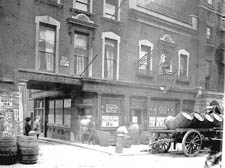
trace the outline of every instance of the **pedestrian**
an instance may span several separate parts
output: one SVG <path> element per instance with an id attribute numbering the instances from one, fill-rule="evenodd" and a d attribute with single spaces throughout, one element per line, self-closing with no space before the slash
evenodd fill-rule
<path id="1" fill-rule="evenodd" d="M 31 125 L 31 118 L 30 117 L 26 117 L 25 120 L 25 130 L 24 135 L 28 136 L 30 131 L 32 130 Z"/>
<path id="2" fill-rule="evenodd" d="M 89 116 L 84 116 L 83 119 L 80 120 L 80 138 L 82 142 L 83 143 L 88 140 L 88 132 L 89 134 L 88 129 L 88 125 L 90 121 L 88 117 Z"/>
<path id="3" fill-rule="evenodd" d="M 37 115 L 35 121 L 34 122 L 33 129 L 36 133 L 37 137 L 38 140 L 40 133 L 40 116 Z"/>
<path id="4" fill-rule="evenodd" d="M 88 144 L 90 144 L 92 142 L 93 145 L 95 145 L 96 133 L 96 125 L 94 117 L 93 116 L 90 120 L 89 124 L 88 125 L 88 130 L 89 134 L 88 139 Z"/>

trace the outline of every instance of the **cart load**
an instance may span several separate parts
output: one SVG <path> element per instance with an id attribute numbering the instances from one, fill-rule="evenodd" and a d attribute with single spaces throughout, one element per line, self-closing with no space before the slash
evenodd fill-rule
<path id="1" fill-rule="evenodd" d="M 167 129 L 173 130 L 179 128 L 206 128 L 221 127 L 223 122 L 223 118 L 222 115 L 215 113 L 210 113 L 212 114 L 207 113 L 203 113 L 201 114 L 196 112 L 190 113 L 192 114 L 185 112 L 179 112 L 175 117 L 171 116 L 167 116 L 164 121 L 165 125 L 166 125 Z"/>

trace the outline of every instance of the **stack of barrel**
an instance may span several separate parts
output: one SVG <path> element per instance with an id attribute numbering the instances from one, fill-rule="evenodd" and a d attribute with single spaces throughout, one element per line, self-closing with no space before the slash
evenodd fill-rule
<path id="1" fill-rule="evenodd" d="M 165 124 L 167 128 L 171 130 L 179 128 L 206 128 L 221 127 L 222 125 L 223 119 L 222 115 L 215 113 L 210 113 L 212 114 L 207 113 L 203 113 L 201 114 L 197 112 L 190 113 L 184 112 L 179 112 L 175 117 L 171 116 L 166 117 L 164 121 Z"/>
<path id="2" fill-rule="evenodd" d="M 3 136 L 1 137 L 0 138 L 0 158 L 1 164 L 6 165 L 14 164 L 16 162 L 17 154 L 17 147 L 16 138 L 12 136 Z"/>

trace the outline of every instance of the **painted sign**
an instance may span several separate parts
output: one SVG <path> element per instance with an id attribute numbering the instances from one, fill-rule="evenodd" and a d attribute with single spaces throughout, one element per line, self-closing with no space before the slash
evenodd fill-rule
<path id="1" fill-rule="evenodd" d="M 106 113 L 117 113 L 118 106 L 114 104 L 106 104 Z"/>
<path id="2" fill-rule="evenodd" d="M 60 60 L 60 66 L 69 67 L 69 62 L 68 57 L 62 56 Z"/>
<path id="3" fill-rule="evenodd" d="M 154 117 L 149 117 L 149 127 L 155 127 L 156 118 Z"/>
<path id="4" fill-rule="evenodd" d="M 166 117 L 156 117 L 156 127 L 165 127 L 164 121 Z"/>
<path id="5" fill-rule="evenodd" d="M 1 128 L 0 131 L 0 135 L 17 135 L 21 133 L 22 131 L 23 124 L 22 112 L 22 101 L 21 94 L 18 92 L 0 92 L 0 119 L 1 117 L 0 124 Z"/>
<path id="6" fill-rule="evenodd" d="M 102 116 L 102 127 L 118 127 L 119 125 L 119 116 Z"/>

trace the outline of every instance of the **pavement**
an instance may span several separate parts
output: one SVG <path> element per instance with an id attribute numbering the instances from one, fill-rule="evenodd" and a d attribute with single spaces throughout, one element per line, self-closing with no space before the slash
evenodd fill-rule
<path id="1" fill-rule="evenodd" d="M 135 155 L 139 155 L 150 154 L 147 152 L 143 150 L 148 150 L 148 145 L 139 144 L 137 145 L 131 145 L 131 147 L 127 148 L 123 148 L 121 153 L 116 152 L 116 146 L 101 146 L 97 144 L 96 145 L 84 143 L 78 142 L 74 142 L 57 139 L 41 137 L 39 137 L 39 141 L 46 142 L 50 142 L 63 144 L 70 145 L 77 147 L 78 147 L 95 151 L 111 155 L 129 156 Z"/>

